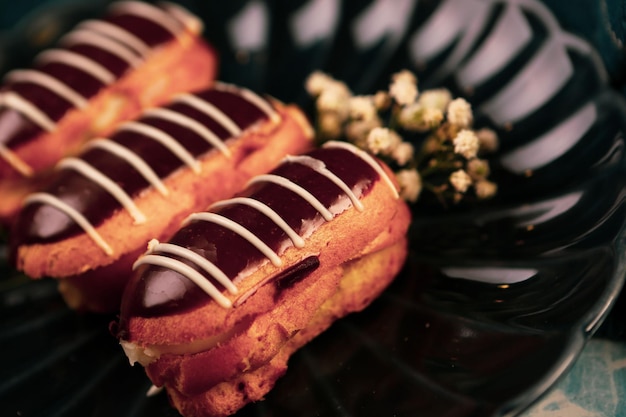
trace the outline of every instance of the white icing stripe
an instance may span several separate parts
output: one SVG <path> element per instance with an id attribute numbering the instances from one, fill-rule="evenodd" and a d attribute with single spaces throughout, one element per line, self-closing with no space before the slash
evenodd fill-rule
<path id="1" fill-rule="evenodd" d="M 319 212 L 326 221 L 329 221 L 333 219 L 332 213 L 315 197 L 308 191 L 299 185 L 284 177 L 272 174 L 263 174 L 255 177 L 248 182 L 248 186 L 255 183 L 262 182 L 270 182 L 288 189 L 297 194 L 304 199 Z"/>
<path id="2" fill-rule="evenodd" d="M 300 248 L 304 247 L 305 244 L 304 239 L 297 234 L 274 210 L 265 204 L 255 199 L 244 197 L 238 197 L 230 199 L 223 200 L 213 204 L 208 208 L 210 209 L 222 207 L 234 204 L 240 204 L 249 206 L 257 210 L 269 218 L 279 227 L 285 232 L 293 243 L 295 247 Z"/>
<path id="3" fill-rule="evenodd" d="M 241 135 L 242 131 L 236 123 L 228 116 L 214 105 L 192 94 L 184 94 L 177 96 L 174 102 L 178 102 L 186 104 L 202 112 L 212 118 L 228 131 L 233 136 L 237 136 Z"/>
<path id="4" fill-rule="evenodd" d="M 200 163 L 183 147 L 173 137 L 159 129 L 140 122 L 126 122 L 119 127 L 119 130 L 130 131 L 141 134 L 159 142 L 163 145 L 194 171 L 196 173 L 200 173 L 201 169 Z"/>
<path id="5" fill-rule="evenodd" d="M 202 20 L 197 17 L 180 5 L 175 3 L 161 1 L 160 6 L 167 10 L 168 14 L 169 13 L 182 24 L 191 32 L 195 34 L 199 34 L 203 32 L 204 28 Z"/>
<path id="6" fill-rule="evenodd" d="M 104 240 L 91 224 L 82 214 L 53 195 L 46 193 L 35 193 L 26 197 L 23 203 L 25 205 L 35 203 L 40 203 L 49 205 L 56 208 L 65 214 L 78 224 L 93 241 L 108 255 L 112 255 L 113 251 L 106 241 Z"/>
<path id="7" fill-rule="evenodd" d="M 146 3 L 135 1 L 120 1 L 112 4 L 109 9 L 112 13 L 125 14 L 131 14 L 151 21 L 162 27 L 175 36 L 180 32 L 181 28 L 178 21 L 161 9 Z"/>
<path id="8" fill-rule="evenodd" d="M 225 217 L 215 213 L 202 212 L 192 214 L 184 221 L 183 225 L 195 220 L 200 221 L 205 221 L 214 223 L 226 228 L 239 235 L 245 239 L 260 251 L 271 261 L 274 266 L 278 267 L 282 265 L 282 261 L 278 255 L 254 234 L 239 224 Z"/>
<path id="9" fill-rule="evenodd" d="M 144 42 L 135 35 L 120 27 L 104 21 L 98 20 L 87 20 L 79 25 L 77 28 L 91 30 L 100 33 L 124 44 L 130 47 L 139 53 L 144 56 L 150 52 L 151 48 Z"/>
<path id="10" fill-rule="evenodd" d="M 146 264 L 164 267 L 179 273 L 189 279 L 197 285 L 223 307 L 228 308 L 232 307 L 232 302 L 226 297 L 211 283 L 201 274 L 194 269 L 180 261 L 168 257 L 148 254 L 141 257 L 133 264 L 133 270 L 137 268 L 141 265 Z"/>
<path id="11" fill-rule="evenodd" d="M 5 77 L 8 82 L 18 82 L 37 84 L 57 94 L 61 97 L 69 101 L 75 107 L 81 109 L 85 108 L 88 104 L 87 100 L 73 89 L 55 78 L 45 73 L 35 70 L 15 70 L 8 73 Z"/>
<path id="12" fill-rule="evenodd" d="M 101 149 L 114 155 L 122 159 L 128 163 L 161 194 L 165 196 L 169 195 L 169 191 L 159 177 L 145 161 L 135 153 L 122 145 L 109 139 L 98 138 L 89 141 L 85 148 L 85 149 L 96 148 Z"/>
<path id="13" fill-rule="evenodd" d="M 231 157 L 231 152 L 222 140 L 217 135 L 195 120 L 183 114 L 164 108 L 155 108 L 144 111 L 143 115 L 163 119 L 174 123 L 191 130 L 203 138 L 227 157 Z"/>
<path id="14" fill-rule="evenodd" d="M 150 241 L 149 254 L 154 254 L 154 252 L 166 253 L 174 255 L 190 261 L 196 264 L 213 277 L 217 281 L 227 289 L 230 293 L 234 295 L 238 293 L 238 289 L 222 270 L 220 269 L 207 259 L 192 250 L 176 245 L 168 243 L 158 243 L 154 241 Z"/>
<path id="15" fill-rule="evenodd" d="M 345 149 L 351 152 L 362 159 L 372 167 L 389 187 L 392 191 L 395 198 L 399 198 L 399 195 L 394 183 L 382 167 L 376 161 L 373 157 L 366 152 L 360 149 L 353 145 L 346 142 L 336 141 L 329 141 L 322 146 L 325 148 L 340 148 Z"/>
<path id="16" fill-rule="evenodd" d="M 288 162 L 298 163 L 309 167 L 330 180 L 342 190 L 350 199 L 354 207 L 359 211 L 363 211 L 364 209 L 363 204 L 345 182 L 326 167 L 323 161 L 314 158 L 306 155 L 302 155 L 300 156 L 288 156 L 284 159 Z"/>
<path id="17" fill-rule="evenodd" d="M 132 199 L 122 188 L 109 178 L 83 160 L 76 158 L 71 157 L 61 160 L 57 167 L 61 169 L 73 169 L 103 188 L 117 200 L 129 213 L 133 218 L 136 225 L 146 221 L 145 215 L 137 208 Z"/>
<path id="18" fill-rule="evenodd" d="M 78 44 L 83 44 L 93 46 L 106 51 L 120 58 L 134 68 L 138 66 L 141 61 L 133 51 L 118 41 L 106 36 L 101 33 L 89 30 L 75 30 L 64 36 L 60 41 L 61 44 L 68 46 Z"/>
<path id="19" fill-rule="evenodd" d="M 0 93 L 0 104 L 6 107 L 16 110 L 45 131 L 50 132 L 54 131 L 56 127 L 56 123 L 37 107 L 18 94 L 14 92 L 7 91 L 7 92 Z"/>
<path id="20" fill-rule="evenodd" d="M 12 167 L 22 175 L 26 177 L 33 177 L 34 172 L 31 166 L 30 166 L 20 158 L 11 150 L 4 145 L 0 143 L 0 157 L 3 159 Z"/>
<path id="21" fill-rule="evenodd" d="M 239 87 L 232 84 L 225 83 L 221 82 L 215 82 L 213 88 L 218 91 L 222 91 L 240 95 L 245 100 L 249 102 L 255 106 L 269 117 L 272 119 L 276 119 L 278 116 L 273 107 L 264 99 L 252 91 L 245 88 Z"/>
<path id="22" fill-rule="evenodd" d="M 57 62 L 74 67 L 94 77 L 106 85 L 113 83 L 116 79 L 115 75 L 103 66 L 91 59 L 77 53 L 68 50 L 56 49 L 49 49 L 39 54 L 35 59 L 40 63 L 53 62 Z"/>

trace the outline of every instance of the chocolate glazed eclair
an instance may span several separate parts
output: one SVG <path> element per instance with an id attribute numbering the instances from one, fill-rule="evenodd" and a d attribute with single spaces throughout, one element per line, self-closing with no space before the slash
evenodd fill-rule
<path id="1" fill-rule="evenodd" d="M 124 294 L 119 322 L 112 325 L 131 363 L 140 362 L 156 386 L 165 388 L 174 406 L 186 417 L 231 415 L 248 402 L 262 399 L 284 372 L 291 354 L 329 326 L 337 318 L 364 308 L 386 288 L 402 267 L 407 254 L 407 231 L 410 221 L 410 212 L 405 202 L 398 197 L 396 184 L 387 167 L 364 152 L 345 142 L 331 142 L 305 155 L 288 157 L 272 172 L 253 178 L 244 191 L 232 198 L 213 204 L 208 211 L 192 214 L 168 243 L 152 241 L 147 252 L 134 263 L 135 272 Z"/>
<path id="2" fill-rule="evenodd" d="M 242 188 L 252 176 L 269 171 L 286 155 L 304 152 L 312 146 L 312 130 L 302 112 L 296 107 L 265 99 L 249 90 L 217 82 L 210 89 L 181 95 L 164 107 L 145 110 L 139 119 L 122 124 L 110 137 L 91 140 L 79 155 L 61 160 L 48 187 L 26 197 L 23 208 L 11 233 L 11 246 L 16 266 L 32 278 L 49 277 L 60 278 L 59 287 L 68 305 L 76 309 L 96 311 L 118 311 L 122 290 L 130 274 L 132 262 L 144 251 L 150 238 L 166 239 L 178 229 L 182 220 L 192 212 L 206 209 L 212 202 L 229 197 Z"/>
<path id="3" fill-rule="evenodd" d="M 205 88 L 214 80 L 217 69 L 217 60 L 214 50 L 201 38 L 202 24 L 200 20 L 178 5 L 163 3 L 157 6 L 137 1 L 123 1 L 112 4 L 102 19 L 84 21 L 58 41 L 56 47 L 42 52 L 33 60 L 32 68 L 10 71 L 4 78 L 0 94 L 0 215 L 0 222 L 8 223 L 19 209 L 24 196 L 46 181 L 50 169 L 63 157 L 76 153 L 85 141 L 95 136 L 107 136 L 119 122 L 136 118 L 142 109 L 163 104 L 175 94 Z"/>

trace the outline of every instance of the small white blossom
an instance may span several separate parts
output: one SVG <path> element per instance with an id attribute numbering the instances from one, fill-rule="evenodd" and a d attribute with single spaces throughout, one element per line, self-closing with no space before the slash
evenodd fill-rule
<path id="1" fill-rule="evenodd" d="M 360 147 L 367 147 L 367 139 L 369 134 L 373 129 L 381 126 L 382 122 L 377 115 L 375 118 L 367 120 L 354 120 L 349 122 L 345 127 L 345 134 L 349 141 Z"/>
<path id="2" fill-rule="evenodd" d="M 463 170 L 461 169 L 454 172 L 450 175 L 449 180 L 452 185 L 455 189 L 457 191 L 464 194 L 472 183 L 472 178 Z"/>
<path id="3" fill-rule="evenodd" d="M 396 132 L 387 128 L 377 127 L 369 132 L 367 139 L 367 146 L 370 151 L 375 154 L 389 154 L 395 149 L 402 140 Z"/>
<path id="4" fill-rule="evenodd" d="M 412 103 L 401 108 L 398 114 L 397 119 L 398 124 L 402 127 L 409 130 L 416 130 L 423 126 L 421 114 L 423 110 L 422 106 L 417 103 Z"/>
<path id="5" fill-rule="evenodd" d="M 464 98 L 458 98 L 451 101 L 448 106 L 446 115 L 449 122 L 453 125 L 461 128 L 465 128 L 470 126 L 473 122 L 473 116 L 471 106 Z"/>
<path id="6" fill-rule="evenodd" d="M 373 119 L 377 117 L 377 110 L 374 104 L 373 98 L 370 96 L 357 96 L 349 98 L 350 117 L 354 119 L 363 120 L 367 121 Z"/>
<path id="7" fill-rule="evenodd" d="M 405 69 L 400 71 L 393 74 L 391 78 L 393 82 L 405 82 L 415 84 L 417 84 L 417 78 L 414 73 L 409 70 Z"/>
<path id="8" fill-rule="evenodd" d="M 340 137 L 342 133 L 342 120 L 337 113 L 333 112 L 323 112 L 318 115 L 318 125 L 321 135 L 328 139 L 336 139 Z"/>
<path id="9" fill-rule="evenodd" d="M 387 110 L 391 104 L 391 98 L 388 92 L 384 91 L 379 91 L 374 95 L 373 99 L 376 109 L 381 110 Z"/>
<path id="10" fill-rule="evenodd" d="M 412 144 L 408 142 L 403 141 L 396 146 L 391 153 L 392 158 L 401 166 L 403 166 L 409 162 L 413 158 L 414 154 L 414 148 Z"/>
<path id="11" fill-rule="evenodd" d="M 420 105 L 426 108 L 440 110 L 441 112 L 445 111 L 452 99 L 450 91 L 443 88 L 437 89 L 427 90 L 423 92 L 419 95 L 418 101 Z"/>
<path id="12" fill-rule="evenodd" d="M 454 152 L 461 155 L 467 159 L 474 158 L 477 154 L 479 147 L 479 143 L 478 139 L 476 135 L 473 131 L 466 129 L 462 129 L 453 140 L 454 148 Z"/>
<path id="13" fill-rule="evenodd" d="M 486 128 L 482 128 L 478 130 L 477 129 L 476 134 L 479 140 L 480 148 L 481 151 L 490 152 L 494 152 L 498 150 L 499 144 L 499 140 L 497 134 L 491 129 Z"/>
<path id="14" fill-rule="evenodd" d="M 487 199 L 492 197 L 496 194 L 497 190 L 497 185 L 491 181 L 485 180 L 479 180 L 475 185 L 475 190 L 476 194 L 479 199 Z"/>
<path id="15" fill-rule="evenodd" d="M 326 74 L 320 71 L 315 71 L 308 76 L 307 80 L 306 78 L 305 88 L 308 93 L 313 96 L 317 96 L 321 94 L 321 93 L 335 82 L 333 78 Z"/>
<path id="16" fill-rule="evenodd" d="M 343 88 L 340 84 L 337 84 L 322 91 L 317 100 L 317 109 L 320 113 L 329 112 L 335 112 L 340 118 L 344 119 L 348 116 L 350 95 L 349 90 Z"/>
<path id="17" fill-rule="evenodd" d="M 470 176 L 475 180 L 481 180 L 486 178 L 490 174 L 490 169 L 488 161 L 476 158 L 469 160 L 467 166 L 467 171 Z"/>
<path id="18" fill-rule="evenodd" d="M 393 75 L 389 91 L 390 96 L 400 105 L 408 105 L 414 102 L 418 96 L 417 81 L 415 76 L 409 70 L 404 70 Z"/>
<path id="19" fill-rule="evenodd" d="M 402 170 L 396 173 L 396 177 L 400 188 L 400 196 L 404 199 L 410 202 L 416 202 L 422 190 L 422 181 L 420 176 L 417 170 L 413 169 L 405 169 L 407 170 Z"/>

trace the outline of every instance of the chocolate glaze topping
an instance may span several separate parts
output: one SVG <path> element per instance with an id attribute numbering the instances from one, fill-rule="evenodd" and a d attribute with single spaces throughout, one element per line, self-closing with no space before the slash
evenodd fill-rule
<path id="1" fill-rule="evenodd" d="M 115 197 L 95 181 L 72 169 L 64 168 L 56 171 L 45 193 L 52 195 L 79 212 L 95 227 L 123 207 Z M 83 229 L 60 210 L 40 202 L 32 202 L 24 207 L 15 227 L 14 239 L 17 245 L 44 242 L 55 242 L 82 233 Z M 149 136 L 122 127 L 108 139 L 121 145 L 139 157 L 162 179 L 185 164 L 166 146 Z M 129 161 L 106 150 L 87 145 L 80 158 L 118 185 L 128 195 L 132 197 L 151 185 Z M 267 119 L 268 115 L 241 95 L 239 90 L 219 84 L 214 89 L 193 94 L 197 98 L 211 104 L 219 109 L 243 130 L 262 120 Z M 154 116 L 146 115 L 135 122 L 167 134 L 196 159 L 214 148 L 205 138 L 186 126 Z M 163 108 L 181 115 L 192 118 L 210 130 L 223 141 L 229 140 L 232 136 L 218 121 L 199 110 L 185 103 L 175 101 Z"/>
<path id="2" fill-rule="evenodd" d="M 180 313 L 215 301 L 186 275 L 166 266 L 144 262 L 141 257 L 137 263 L 138 267 L 130 288 L 125 297 L 122 310 L 125 316 L 139 316 L 146 317 Z M 268 261 L 268 256 L 240 233 L 211 221 L 196 219 L 192 216 L 190 221 L 175 234 L 170 243 L 200 255 L 214 265 L 236 285 L 250 271 Z M 267 205 L 299 235 L 305 238 L 305 245 L 301 250 L 306 251 L 306 237 L 326 221 L 307 199 L 274 182 L 252 180 L 250 184 L 239 196 L 248 197 Z M 335 215 L 353 207 L 352 202 L 346 192 L 319 172 L 315 167 L 297 160 L 288 158 L 270 174 L 287 179 L 308 191 Z M 325 167 L 342 180 L 360 200 L 380 178 L 379 173 L 356 153 L 343 148 L 329 147 L 314 150 L 307 155 L 323 163 Z M 234 222 L 249 231 L 278 255 L 294 245 L 285 231 L 274 220 L 253 207 L 235 202 L 231 204 L 227 201 L 208 210 Z M 292 265 L 286 271 L 273 279 L 280 292 L 302 279 L 316 269 L 319 263 L 315 254 L 303 258 L 302 264 Z M 150 249 L 147 255 L 173 259 L 182 262 L 201 274 L 204 280 L 211 282 L 220 292 L 225 288 L 210 274 L 189 259 L 163 251 L 157 245 Z"/>
<path id="3" fill-rule="evenodd" d="M 59 121 L 74 105 L 46 86 L 33 81 L 11 81 L 9 76 L 0 94 L 0 128 L 10 121 L 10 130 L 0 129 L 3 133 L 0 137 L 0 145 L 13 149 L 42 133 L 45 130 L 25 114 L 18 118 L 13 115 L 18 111 L 2 103 L 2 92 L 14 92 L 46 115 L 54 122 Z M 86 100 L 94 96 L 105 87 L 104 83 L 88 72 L 66 62 L 48 61 L 38 62 L 34 60 L 33 69 L 50 76 L 75 91 Z M 154 20 L 142 17 L 135 13 L 125 12 L 123 4 L 103 20 L 130 33 L 152 48 L 171 40 L 174 35 Z M 108 70 L 118 78 L 123 76 L 131 67 L 128 62 L 111 52 L 92 44 L 80 43 L 80 35 L 65 47 L 62 41 L 59 48 L 76 53 L 95 62 Z M 139 59 L 140 53 L 118 39 L 113 41 Z M 163 14 L 164 18 L 170 19 L 182 32 L 184 26 L 173 17 Z M 95 30 L 82 28 L 83 31 Z"/>

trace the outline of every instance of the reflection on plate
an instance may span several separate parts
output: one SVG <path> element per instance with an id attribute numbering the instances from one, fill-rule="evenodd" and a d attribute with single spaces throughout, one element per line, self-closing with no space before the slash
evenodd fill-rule
<path id="1" fill-rule="evenodd" d="M 626 108 L 620 97 L 606 87 L 607 77 L 597 53 L 585 40 L 563 31 L 549 10 L 536 0 L 483 0 L 334 2 L 330 1 L 235 1 L 223 3 L 190 0 L 182 2 L 205 19 L 207 35 L 222 53 L 222 79 L 242 84 L 311 108 L 302 88 L 304 76 L 319 67 L 348 82 L 356 93 L 383 88 L 390 73 L 407 66 L 419 74 L 421 89 L 442 85 L 469 99 L 477 113 L 477 123 L 498 130 L 502 144 L 492 161 L 494 179 L 501 185 L 498 197 L 486 205 L 442 212 L 426 200 L 416 206 L 411 235 L 411 259 L 391 287 L 365 311 L 343 319 L 293 357 L 289 370 L 263 402 L 245 407 L 238 415 L 285 416 L 496 416 L 517 414 L 544 393 L 571 364 L 607 314 L 621 288 L 624 274 L 624 135 Z M 150 384 L 140 368 L 131 368 L 106 328 L 112 317 L 77 315 L 64 306 L 52 281 L 30 281 L 16 273 L 3 260 L 0 287 L 0 414 L 28 416 L 176 416 L 164 395 L 145 397 Z M 32 29 L 55 25 L 44 40 L 49 41 L 77 20 L 96 11 L 106 2 L 90 3 L 78 1 L 28 15 L 3 42 L 4 51 L 21 50 L 21 55 L 2 54 L 5 71 L 46 44 L 34 41 Z"/>

